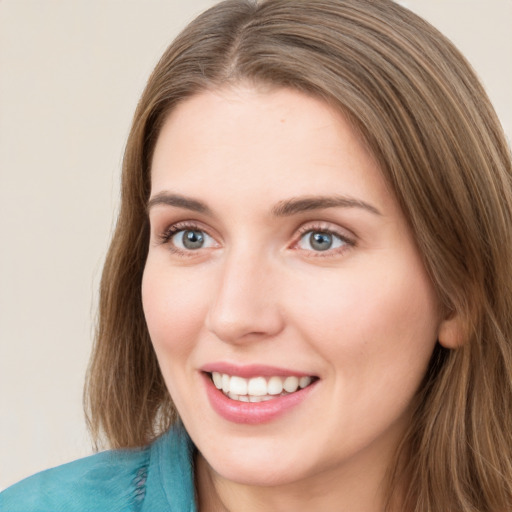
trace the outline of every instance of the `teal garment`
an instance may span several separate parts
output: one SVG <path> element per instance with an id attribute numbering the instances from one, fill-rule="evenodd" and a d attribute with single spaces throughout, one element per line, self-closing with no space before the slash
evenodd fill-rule
<path id="1" fill-rule="evenodd" d="M 185 512 L 196 512 L 193 463 L 194 447 L 182 426 L 176 426 L 144 449 L 107 451 L 47 470 L 25 479 L 0 493 L 0 512 Z"/>

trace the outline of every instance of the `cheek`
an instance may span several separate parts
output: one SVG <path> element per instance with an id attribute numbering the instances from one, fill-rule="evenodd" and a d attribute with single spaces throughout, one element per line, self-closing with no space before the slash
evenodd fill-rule
<path id="1" fill-rule="evenodd" d="M 142 281 L 142 294 L 143 308 L 150 336 L 161 365 L 163 355 L 167 353 L 172 354 L 174 358 L 191 350 L 192 340 L 197 339 L 197 334 L 203 325 L 205 306 L 205 299 L 208 295 L 202 286 L 198 285 L 192 276 L 182 275 L 182 273 L 169 271 L 164 265 L 160 265 L 148 258 Z"/>
<path id="2" fill-rule="evenodd" d="M 343 367 L 344 372 L 361 375 L 366 372 L 376 378 L 394 379 L 390 368 L 394 368 L 402 374 L 408 371 L 419 375 L 425 369 L 435 344 L 438 325 L 437 303 L 433 289 L 421 265 L 414 260 L 395 263 L 380 260 L 376 265 L 362 264 L 351 268 L 344 272 L 334 272 L 316 281 L 314 287 L 308 287 L 307 296 L 308 314 L 301 317 L 302 324 L 310 339 L 323 354 L 324 358 Z M 297 289 L 293 296 L 305 298 L 304 289 L 301 294 Z M 347 360 L 355 363 L 346 366 Z"/>

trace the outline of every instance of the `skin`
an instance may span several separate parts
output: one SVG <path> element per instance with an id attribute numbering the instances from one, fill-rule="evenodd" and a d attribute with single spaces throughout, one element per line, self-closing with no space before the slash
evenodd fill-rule
<path id="1" fill-rule="evenodd" d="M 152 186 L 150 206 L 151 240 L 143 281 L 143 304 L 149 330 L 169 392 L 191 437 L 199 450 L 196 471 L 200 510 L 235 510 L 381 512 L 384 498 L 386 470 L 410 418 L 410 403 L 425 373 L 436 341 L 449 327 L 440 316 L 436 297 L 405 219 L 378 166 L 343 116 L 321 101 L 290 89 L 266 89 L 243 85 L 195 95 L 176 107 L 162 128 L 152 160 Z M 220 417 L 207 399 L 201 366 L 220 361 L 241 365 L 258 364 L 277 366 L 320 378 L 304 401 L 271 421 L 254 425 L 238 424 Z M 276 208 L 292 198 L 339 196 L 360 202 L 276 215 Z M 195 250 L 182 246 L 183 229 L 201 230 L 206 244 Z M 310 232 L 334 233 L 332 249 L 318 251 L 310 244 Z M 196 212 L 190 204 L 163 204 L 162 195 L 177 194 L 200 202 L 207 208 Z M 170 226 L 178 233 L 169 236 Z"/>

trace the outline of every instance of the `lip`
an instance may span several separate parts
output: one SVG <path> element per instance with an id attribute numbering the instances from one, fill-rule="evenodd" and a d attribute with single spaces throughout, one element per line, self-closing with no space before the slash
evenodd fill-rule
<path id="1" fill-rule="evenodd" d="M 224 362 L 215 362 L 207 364 L 199 369 L 203 372 L 210 373 L 215 372 L 227 374 L 233 376 L 239 376 L 245 378 L 260 377 L 267 377 L 278 376 L 282 377 L 295 376 L 299 377 L 310 376 L 314 376 L 311 374 L 273 366 L 252 364 L 254 365 L 240 365 Z"/>
<path id="2" fill-rule="evenodd" d="M 259 402 L 242 402 L 230 399 L 220 390 L 216 388 L 208 374 L 203 372 L 202 376 L 208 398 L 213 410 L 223 418 L 233 423 L 253 425 L 267 423 L 281 416 L 291 409 L 298 406 L 306 399 L 316 386 L 319 381 L 315 381 L 308 386 L 293 393 L 286 395 L 277 397 L 271 400 Z M 272 373 L 269 375 L 283 375 L 283 373 Z M 293 375 L 298 376 L 298 373 L 289 373 L 286 375 Z M 257 376 L 268 376 L 258 372 Z M 251 377 L 257 374 L 251 373 Z M 242 375 L 235 373 L 233 375 Z M 232 373 L 225 371 L 224 373 Z"/>

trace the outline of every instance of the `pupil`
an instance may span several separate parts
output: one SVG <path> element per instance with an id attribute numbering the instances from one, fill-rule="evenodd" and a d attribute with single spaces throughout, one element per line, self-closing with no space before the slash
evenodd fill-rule
<path id="1" fill-rule="evenodd" d="M 199 231 L 194 231 L 188 230 L 184 232 L 183 241 L 183 245 L 188 249 L 197 249 L 202 247 L 204 240 L 203 234 Z"/>
<path id="2" fill-rule="evenodd" d="M 317 232 L 310 235 L 310 244 L 315 250 L 322 251 L 328 250 L 332 245 L 332 236 L 327 233 L 323 233 Z"/>

